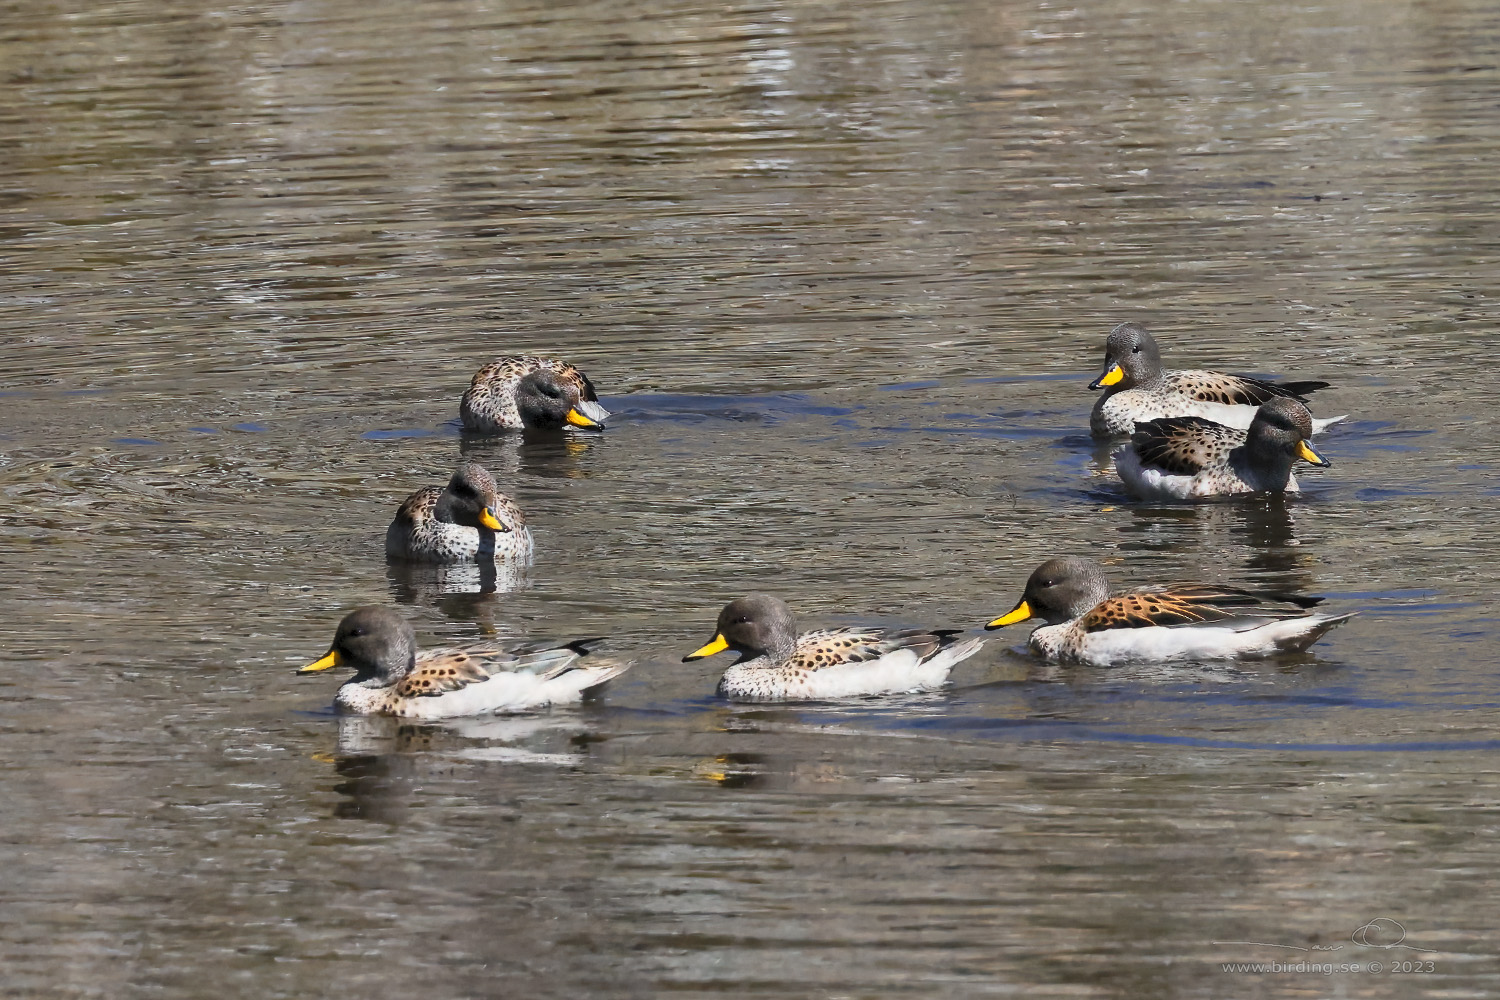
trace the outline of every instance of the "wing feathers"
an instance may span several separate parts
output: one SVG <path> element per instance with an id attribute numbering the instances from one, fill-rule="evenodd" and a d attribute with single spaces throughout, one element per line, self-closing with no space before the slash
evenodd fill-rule
<path id="1" fill-rule="evenodd" d="M 1282 390 L 1287 394 L 1305 402 L 1304 395 L 1318 390 L 1330 387 L 1331 383 L 1325 381 L 1310 380 L 1306 381 L 1300 381 L 1276 383 L 1276 387 Z"/>
<path id="2" fill-rule="evenodd" d="M 396 685 L 396 693 L 398 697 L 434 696 L 458 690 L 471 684 L 482 682 L 489 679 L 490 674 L 479 661 L 465 653 L 451 652 L 419 662 L 414 669 Z"/>
<path id="3" fill-rule="evenodd" d="M 960 630 L 940 630 L 912 629 L 893 632 L 880 629 L 843 628 L 810 632 L 799 636 L 791 661 L 792 666 L 800 670 L 812 671 L 844 664 L 874 661 L 899 650 L 912 650 L 919 662 L 927 659 L 944 647 L 953 643 Z"/>
<path id="4" fill-rule="evenodd" d="M 1143 465 L 1154 466 L 1172 474 L 1192 476 L 1245 442 L 1245 433 L 1197 416 L 1179 416 L 1138 422 L 1131 438 L 1131 445 Z"/>
<path id="5" fill-rule="evenodd" d="M 1328 387 L 1330 383 L 1313 380 L 1285 382 L 1271 382 L 1250 376 L 1207 371 L 1183 371 L 1170 373 L 1167 377 L 1181 391 L 1200 401 L 1230 405 L 1259 406 L 1275 397 L 1290 397 L 1306 403 L 1305 394 Z"/>
<path id="6" fill-rule="evenodd" d="M 1280 397 L 1294 398 L 1306 403 L 1305 394 L 1328 387 L 1331 383 L 1312 380 L 1288 382 L 1271 382 L 1245 375 L 1223 375 L 1224 385 L 1215 388 L 1231 397 L 1226 402 L 1258 406 L 1273 398 Z"/>
<path id="7" fill-rule="evenodd" d="M 1276 595 L 1200 584 L 1181 584 L 1154 590 L 1141 590 L 1106 599 L 1083 616 L 1080 623 L 1086 633 L 1123 628 L 1166 627 L 1210 623 L 1223 623 L 1247 619 L 1286 619 L 1306 616 L 1306 609 L 1320 602 L 1321 598 Z"/>
<path id="8" fill-rule="evenodd" d="M 404 697 L 433 696 L 455 691 L 472 684 L 481 683 L 500 673 L 521 672 L 535 674 L 540 681 L 549 680 L 573 669 L 578 660 L 591 652 L 590 645 L 603 641 L 604 636 L 575 640 L 561 645 L 533 644 L 519 647 L 498 643 L 477 644 L 466 649 L 435 650 L 419 657 L 415 668 L 396 685 L 396 695 Z"/>

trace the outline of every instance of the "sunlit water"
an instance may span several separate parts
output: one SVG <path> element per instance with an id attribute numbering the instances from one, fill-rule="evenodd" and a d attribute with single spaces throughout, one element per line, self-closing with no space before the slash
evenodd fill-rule
<path id="1" fill-rule="evenodd" d="M 1494 925 L 1500 702 L 1496 678 L 1496 214 L 1500 13 L 1479 2 L 1338 5 L 873 3 L 291 4 L 223 9 L 168 3 L 9 5 L 0 16 L 0 324 L 0 802 L 0 984 L 7 995 L 75 997 L 537 996 L 1491 996 L 1500 988 Z M 1359 615 L 1304 655 L 1266 663 L 1092 670 L 1041 666 L 1009 629 L 932 694 L 810 706 L 731 706 L 712 697 L 723 658 L 683 665 L 727 599 L 761 588 L 786 598 L 805 622 L 976 626 L 1012 608 L 1032 567 L 1060 552 L 1100 557 L 1119 585 L 1194 578 L 1315 593 Z M 1106 330 L 1128 318 L 1155 330 L 1170 364 L 1327 379 L 1317 412 L 1352 415 L 1318 441 L 1334 467 L 1305 474 L 1302 499 L 1151 508 L 1128 501 L 1085 431 Z M 331 715 L 332 677 L 294 678 L 353 605 L 401 602 L 427 645 L 491 635 L 611 635 L 610 652 L 638 662 L 597 704 L 533 716 L 414 727 Z M 386 567 L 383 530 L 402 496 L 448 476 L 460 457 L 485 463 L 528 512 L 538 542 L 535 567 L 494 581 Z M 521 350 L 569 358 L 590 373 L 616 417 L 605 434 L 466 441 L 456 430 L 457 398 L 479 363 Z M 1356 971 L 1231 972 L 1224 962 L 1358 964 Z"/>

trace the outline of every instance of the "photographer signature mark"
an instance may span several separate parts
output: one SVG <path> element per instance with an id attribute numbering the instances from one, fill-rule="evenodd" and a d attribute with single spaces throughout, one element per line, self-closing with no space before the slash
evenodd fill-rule
<path id="1" fill-rule="evenodd" d="M 1368 948 L 1387 949 L 1402 949 L 1425 953 L 1434 953 L 1429 949 L 1405 944 L 1406 930 L 1401 923 L 1389 917 L 1377 917 L 1355 928 L 1350 934 L 1349 939 L 1353 944 Z M 1283 949 L 1307 953 L 1312 952 L 1335 952 L 1344 949 L 1344 944 L 1302 946 L 1260 941 L 1225 941 L 1215 940 L 1210 943 L 1217 945 L 1249 945 Z"/>

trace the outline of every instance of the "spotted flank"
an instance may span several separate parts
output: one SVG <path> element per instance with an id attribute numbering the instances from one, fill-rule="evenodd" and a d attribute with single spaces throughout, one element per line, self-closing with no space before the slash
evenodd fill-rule
<path id="1" fill-rule="evenodd" d="M 529 429 L 559 429 L 569 426 L 602 431 L 609 414 L 599 403 L 594 386 L 583 372 L 567 362 L 533 356 L 511 356 L 499 359 L 479 369 L 461 400 L 460 415 L 465 431 L 488 434 Z"/>
<path id="2" fill-rule="evenodd" d="M 1260 658 L 1305 650 L 1332 628 L 1353 617 L 1353 613 L 1332 616 L 1312 610 L 1321 598 L 1258 593 L 1231 587 L 1192 583 L 1143 588 L 1111 597 L 1102 567 L 1089 559 L 1061 558 L 1042 563 L 1029 577 L 1020 603 L 1009 613 L 987 624 L 986 629 L 996 629 L 1037 617 L 1048 623 L 1032 632 L 1027 643 L 1032 651 L 1054 662 L 1103 666 L 1124 662 Z"/>
<path id="3" fill-rule="evenodd" d="M 1150 333 L 1135 323 L 1118 325 L 1108 336 L 1104 371 L 1089 387 L 1106 389 L 1091 413 L 1091 431 L 1096 438 L 1128 437 L 1140 422 L 1172 417 L 1198 417 L 1241 430 L 1249 428 L 1258 407 L 1273 399 L 1284 398 L 1307 404 L 1306 395 L 1330 384 L 1322 381 L 1273 382 L 1246 376 L 1210 371 L 1163 371 L 1158 344 Z M 1313 418 L 1313 434 L 1345 417 Z"/>
<path id="4" fill-rule="evenodd" d="M 391 694 L 391 698 L 402 699 L 435 696 L 457 691 L 490 680 L 490 675 L 481 663 L 482 651 L 452 650 L 439 657 L 430 655 L 420 656 L 411 672 L 395 684 Z"/>
<path id="5" fill-rule="evenodd" d="M 1123 484 L 1136 497 L 1147 500 L 1171 501 L 1260 492 L 1299 492 L 1300 488 L 1292 472 L 1294 462 L 1302 460 L 1323 468 L 1332 464 L 1310 446 L 1311 416 L 1301 403 L 1289 398 L 1276 398 L 1262 406 L 1247 431 L 1239 431 L 1199 417 L 1163 418 L 1139 423 L 1129 443 L 1115 453 L 1115 466 Z"/>
<path id="6" fill-rule="evenodd" d="M 1098 632 L 1110 629 L 1184 625 L 1227 621 L 1240 618 L 1277 618 L 1285 615 L 1289 606 L 1304 608 L 1316 605 L 1321 599 L 1300 597 L 1274 598 L 1235 588 L 1188 583 L 1139 590 L 1103 599 L 1078 620 L 1084 632 Z"/>
<path id="7" fill-rule="evenodd" d="M 1275 383 L 1248 376 L 1206 371 L 1178 371 L 1163 374 L 1172 391 L 1188 395 L 1203 402 L 1231 406 L 1244 406 L 1253 409 L 1274 398 L 1293 398 L 1306 403 L 1305 394 L 1327 387 L 1331 384 L 1321 381 L 1307 381 Z"/>
<path id="8" fill-rule="evenodd" d="M 955 630 L 836 628 L 797 634 L 789 608 L 781 600 L 761 593 L 732 601 L 721 611 L 714 639 L 684 658 L 687 662 L 732 649 L 742 656 L 719 680 L 718 695 L 735 701 L 770 702 L 817 700 L 935 689 L 944 683 L 953 665 L 974 654 L 984 643 L 983 637 L 962 638 Z"/>
<path id="9" fill-rule="evenodd" d="M 351 714 L 392 716 L 411 719 L 440 719 L 473 715 L 513 713 L 581 701 L 630 668 L 628 663 L 593 660 L 582 662 L 598 639 L 583 639 L 556 646 L 487 642 L 462 647 L 417 651 L 412 627 L 388 607 L 365 607 L 350 613 L 340 622 L 332 646 L 323 657 L 297 671 L 301 675 L 338 667 L 352 668 L 356 674 L 340 686 L 333 701 L 338 709 Z"/>
<path id="10" fill-rule="evenodd" d="M 446 487 L 429 486 L 419 490 L 403 501 L 386 533 L 386 552 L 389 559 L 418 562 L 451 563 L 491 560 L 523 563 L 531 558 L 534 543 L 523 513 L 513 500 L 501 493 L 489 472 L 475 463 L 463 463 L 455 472 Z"/>

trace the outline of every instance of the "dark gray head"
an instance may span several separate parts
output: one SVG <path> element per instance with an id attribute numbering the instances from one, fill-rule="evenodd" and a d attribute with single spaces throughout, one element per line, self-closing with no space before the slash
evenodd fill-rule
<path id="1" fill-rule="evenodd" d="M 752 594 L 729 602 L 719 614 L 715 635 L 711 641 L 684 658 L 684 662 L 699 659 L 727 649 L 740 653 L 743 660 L 769 654 L 776 656 L 788 655 L 796 645 L 795 625 L 789 607 L 778 598 L 765 594 Z"/>
<path id="2" fill-rule="evenodd" d="M 570 379 L 559 377 L 558 373 L 547 369 L 538 369 L 519 379 L 514 390 L 518 409 L 525 427 L 533 429 L 559 429 L 566 425 L 598 429 L 602 425 L 580 412 L 579 404 L 582 398 L 579 387 Z"/>
<path id="3" fill-rule="evenodd" d="M 1091 389 L 1118 385 L 1122 389 L 1152 386 L 1163 377 L 1158 345 L 1150 333 L 1136 323 L 1123 323 L 1114 328 L 1107 339 L 1105 368 L 1102 374 L 1090 385 Z"/>
<path id="4" fill-rule="evenodd" d="M 1108 597 L 1109 586 L 1102 567 L 1093 560 L 1076 557 L 1063 557 L 1049 560 L 1040 565 L 1029 577 L 1021 600 L 1010 613 L 987 624 L 985 628 L 991 630 L 1032 618 L 1042 618 L 1050 625 L 1060 624 L 1079 617 Z"/>
<path id="5" fill-rule="evenodd" d="M 496 509 L 496 499 L 499 493 L 496 482 L 488 471 L 476 463 L 463 463 L 457 469 L 433 508 L 433 516 L 438 521 L 478 528 L 482 527 L 492 530 L 505 531 L 511 530 L 498 520 Z"/>
<path id="6" fill-rule="evenodd" d="M 1299 458 L 1319 467 L 1328 467 L 1331 463 L 1313 450 L 1308 441 L 1313 431 L 1312 417 L 1307 407 L 1298 400 L 1287 397 L 1275 397 L 1260 406 L 1247 432 L 1247 448 L 1269 461 L 1274 457 L 1287 462 L 1288 469 L 1291 462 Z"/>
<path id="7" fill-rule="evenodd" d="M 416 643 L 413 629 L 405 619 L 388 607 L 368 606 L 353 610 L 341 620 L 328 653 L 318 660 L 298 670 L 299 674 L 312 673 L 336 667 L 347 667 L 355 670 L 355 676 L 347 683 L 357 683 L 374 688 L 392 686 L 409 673 L 415 663 Z"/>

